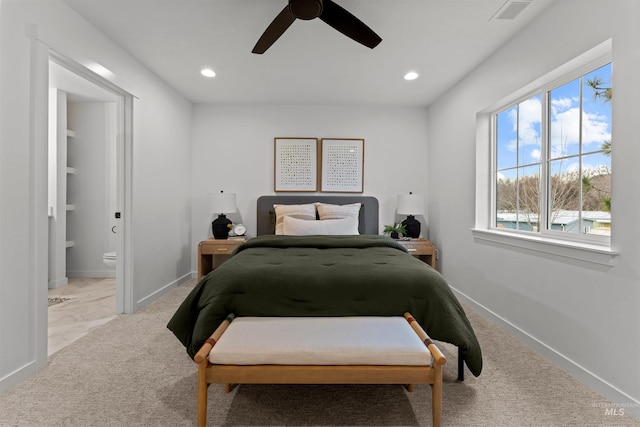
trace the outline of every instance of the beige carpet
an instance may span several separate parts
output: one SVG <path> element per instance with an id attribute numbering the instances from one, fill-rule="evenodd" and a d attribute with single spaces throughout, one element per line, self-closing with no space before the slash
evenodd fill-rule
<path id="1" fill-rule="evenodd" d="M 175 337 L 166 328 L 166 323 L 194 284 L 191 280 L 134 315 L 121 315 L 52 356 L 49 367 L 0 396 L 0 426 L 195 426 L 196 367 Z M 609 402 L 475 313 L 467 310 L 484 352 L 484 371 L 478 379 L 467 373 L 464 383 L 456 382 L 455 348 L 445 344 L 440 345 L 449 360 L 445 370 L 443 425 L 452 426 L 640 426 L 640 422 L 629 416 L 606 415 L 605 409 L 612 406 Z M 243 385 L 227 395 L 223 386 L 211 385 L 208 408 L 209 426 L 406 426 L 431 425 L 430 386 L 418 385 L 412 394 L 400 386 L 316 385 Z"/>

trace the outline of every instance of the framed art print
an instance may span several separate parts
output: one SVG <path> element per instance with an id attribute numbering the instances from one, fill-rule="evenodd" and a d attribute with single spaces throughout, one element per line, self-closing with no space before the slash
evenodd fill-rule
<path id="1" fill-rule="evenodd" d="M 363 193 L 364 154 L 364 139 L 321 139 L 321 192 L 328 192 Z"/>
<path id="2" fill-rule="evenodd" d="M 280 138 L 274 138 L 274 159 L 275 163 L 274 174 L 274 192 L 316 192 L 318 188 L 318 174 L 317 170 L 318 158 L 318 138 L 300 138 L 282 137 Z"/>

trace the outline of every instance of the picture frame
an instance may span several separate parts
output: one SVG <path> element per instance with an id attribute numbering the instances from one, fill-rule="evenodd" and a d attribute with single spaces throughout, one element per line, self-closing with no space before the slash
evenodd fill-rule
<path id="1" fill-rule="evenodd" d="M 276 137 L 274 140 L 274 192 L 318 192 L 318 138 L 298 137 Z"/>
<path id="2" fill-rule="evenodd" d="M 364 189 L 363 187 L 364 165 L 364 139 L 350 138 L 323 138 L 321 141 L 321 192 L 350 193 L 362 193 Z"/>

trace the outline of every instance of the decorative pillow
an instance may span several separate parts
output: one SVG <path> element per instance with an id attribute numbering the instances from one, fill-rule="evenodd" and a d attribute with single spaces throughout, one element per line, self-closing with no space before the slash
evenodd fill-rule
<path id="1" fill-rule="evenodd" d="M 349 217 L 351 218 L 355 218 L 357 224 L 359 217 L 359 212 L 361 207 L 361 203 L 357 203 L 342 205 L 328 204 L 317 202 L 315 205 L 318 211 L 319 216 L 320 220 L 340 219 Z"/>
<path id="2" fill-rule="evenodd" d="M 295 205 L 288 205 L 274 204 L 274 206 L 276 217 L 275 234 L 279 235 L 283 234 L 283 224 L 284 218 L 288 216 L 291 217 L 306 220 L 316 220 L 316 210 L 314 202 L 309 204 Z"/>
<path id="3" fill-rule="evenodd" d="M 358 222 L 353 218 L 348 218 L 329 220 L 304 220 L 286 216 L 284 220 L 283 234 L 288 235 L 296 235 L 300 236 L 305 235 L 358 235 Z"/>

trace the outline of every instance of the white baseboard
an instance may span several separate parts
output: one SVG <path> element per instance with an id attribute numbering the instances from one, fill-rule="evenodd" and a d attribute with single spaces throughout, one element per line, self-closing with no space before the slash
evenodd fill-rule
<path id="1" fill-rule="evenodd" d="M 612 402 L 612 407 L 624 408 L 624 412 L 631 414 L 635 418 L 640 418 L 640 402 L 624 392 L 562 354 L 478 302 L 452 287 L 452 289 L 461 302 L 466 304 L 505 331 L 548 359 L 586 385 Z"/>
<path id="2" fill-rule="evenodd" d="M 12 388 L 23 381 L 37 373 L 36 361 L 33 361 L 0 378 L 0 394 Z M 137 309 L 140 309 L 159 298 L 169 291 L 186 281 L 198 276 L 192 272 L 190 272 L 168 284 L 157 291 L 139 301 Z M 73 276 L 69 275 L 69 277 L 97 277 L 95 276 Z"/>
<path id="3" fill-rule="evenodd" d="M 35 361 L 33 361 L 0 378 L 0 394 L 4 393 L 18 384 L 23 381 L 32 376 L 37 372 L 36 365 Z"/>
<path id="4" fill-rule="evenodd" d="M 136 311 L 141 309 L 152 302 L 156 300 L 171 290 L 175 288 L 186 281 L 192 278 L 192 271 L 186 274 L 164 286 L 151 294 L 139 300 L 136 304 Z"/>
<path id="5" fill-rule="evenodd" d="M 64 286 L 68 284 L 68 279 L 69 278 L 65 277 L 60 279 L 54 280 L 49 280 L 48 283 L 48 288 L 51 289 L 55 289 Z"/>
<path id="6" fill-rule="evenodd" d="M 116 278 L 116 270 L 110 270 L 104 269 L 106 270 L 86 271 L 67 271 L 67 276 L 70 278 Z"/>

